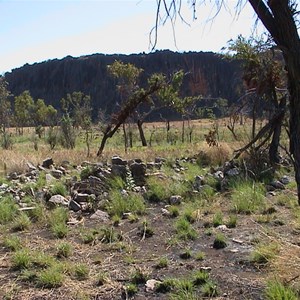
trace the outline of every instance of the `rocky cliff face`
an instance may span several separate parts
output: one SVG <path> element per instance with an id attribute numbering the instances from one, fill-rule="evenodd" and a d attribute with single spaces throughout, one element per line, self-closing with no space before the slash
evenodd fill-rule
<path id="1" fill-rule="evenodd" d="M 109 114 L 114 108 L 115 104 L 118 100 L 118 95 L 115 87 L 116 83 L 107 73 L 107 65 L 111 64 L 116 60 L 120 60 L 126 63 L 131 63 L 139 67 L 144 69 L 141 79 L 141 85 L 145 84 L 147 77 L 151 74 L 157 72 L 161 72 L 167 75 L 182 69 L 187 73 L 182 89 L 183 95 L 201 95 L 205 98 L 210 97 L 216 98 L 218 97 L 227 98 L 230 104 L 239 97 L 239 91 L 241 87 L 240 73 L 240 69 L 237 63 L 228 61 L 216 54 L 210 52 L 206 53 L 202 52 L 176 53 L 166 50 L 148 54 L 114 55 L 95 54 L 76 58 L 69 56 L 60 60 L 56 59 L 30 65 L 25 65 L 4 75 L 9 84 L 9 88 L 13 95 L 18 95 L 25 90 L 29 90 L 34 99 L 40 98 L 44 99 L 47 104 L 51 104 L 57 108 L 60 106 L 60 99 L 68 93 L 75 91 L 80 91 L 91 96 L 94 116 L 95 117 L 99 109 L 104 110 Z"/>

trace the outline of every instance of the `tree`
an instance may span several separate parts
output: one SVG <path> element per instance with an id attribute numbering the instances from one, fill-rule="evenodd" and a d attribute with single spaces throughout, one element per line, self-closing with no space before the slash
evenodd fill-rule
<path id="1" fill-rule="evenodd" d="M 239 35 L 236 41 L 231 41 L 228 48 L 230 54 L 234 58 L 242 61 L 244 72 L 243 79 L 246 86 L 246 95 L 251 95 L 252 103 L 247 103 L 248 97 L 245 97 L 243 102 L 236 104 L 241 107 L 251 107 L 252 113 L 252 141 L 241 149 L 244 151 L 251 147 L 255 152 L 260 151 L 263 146 L 270 140 L 272 141 L 268 144 L 269 154 L 269 159 L 272 164 L 279 163 L 280 159 L 278 150 L 279 146 L 282 124 L 285 116 L 287 99 L 286 94 L 287 90 L 286 85 L 286 75 L 284 71 L 282 57 L 274 45 L 267 40 L 250 38 L 246 39 Z M 256 120 L 258 114 L 262 115 L 263 112 L 267 112 L 266 116 L 269 122 L 258 132 L 261 138 L 257 140 L 256 127 Z M 237 150 L 237 155 L 241 155 L 241 151 Z M 258 145 L 255 144 L 259 141 Z"/>
<path id="2" fill-rule="evenodd" d="M 85 93 L 79 92 L 74 92 L 71 94 L 67 94 L 66 98 L 62 98 L 61 101 L 62 111 L 63 109 L 64 114 L 68 114 L 71 119 L 72 117 L 73 123 L 74 128 L 78 128 L 84 124 L 85 124 L 87 116 L 88 117 L 90 117 L 91 113 L 91 107 L 90 103 L 91 101 L 90 96 L 83 94 Z"/>
<path id="3" fill-rule="evenodd" d="M 32 125 L 32 112 L 34 108 L 34 101 L 30 94 L 31 93 L 27 90 L 22 93 L 14 98 L 14 100 L 15 122 L 20 134 L 23 134 L 23 127 L 26 126 Z"/>
<path id="4" fill-rule="evenodd" d="M 9 125 L 11 118 L 11 105 L 9 99 L 9 98 L 11 95 L 7 88 L 8 85 L 4 77 L 0 77 L 0 129 L 1 127 L 0 131 L 4 134 L 6 131 L 6 129 Z"/>
<path id="5" fill-rule="evenodd" d="M 247 1 L 252 6 L 258 18 L 263 24 L 271 36 L 278 47 L 282 52 L 287 73 L 288 82 L 289 102 L 290 119 L 289 123 L 290 151 L 294 166 L 295 172 L 295 178 L 297 183 L 298 201 L 300 205 L 300 117 L 300 50 L 300 40 L 297 25 L 299 21 L 299 13 L 296 0 L 236 0 L 237 7 L 242 8 Z M 180 12 L 183 0 L 159 0 L 157 8 L 156 23 L 154 32 L 156 33 L 160 21 L 165 22 L 170 19 L 174 25 L 177 15 L 181 16 Z M 226 0 L 215 0 L 217 12 L 226 4 Z M 207 2 L 200 0 L 191 0 L 194 17 L 196 13 L 196 6 L 197 2 L 202 3 Z M 154 47 L 157 39 L 157 34 L 155 34 Z M 163 10 L 166 16 L 160 15 Z"/>

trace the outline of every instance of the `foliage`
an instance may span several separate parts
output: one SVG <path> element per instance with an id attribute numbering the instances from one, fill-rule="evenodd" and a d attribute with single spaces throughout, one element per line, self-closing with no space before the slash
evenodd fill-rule
<path id="1" fill-rule="evenodd" d="M 76 132 L 73 126 L 74 126 L 74 122 L 72 118 L 67 114 L 63 116 L 60 122 L 60 129 L 61 133 L 60 137 L 60 141 L 63 147 L 67 148 L 68 149 L 73 149 L 75 148 L 76 138 Z"/>
<path id="2" fill-rule="evenodd" d="M 3 241 L 3 246 L 7 249 L 11 251 L 16 251 L 22 248 L 22 246 L 21 239 L 16 235 L 11 235 L 6 237 L 5 237 Z"/>
<path id="3" fill-rule="evenodd" d="M 69 243 L 65 242 L 64 242 L 57 244 L 57 254 L 56 254 L 58 258 L 62 257 L 67 258 L 71 255 L 72 251 L 72 247 Z"/>
<path id="4" fill-rule="evenodd" d="M 64 277 L 60 269 L 56 266 L 52 266 L 40 272 L 37 277 L 37 282 L 39 286 L 46 288 L 56 288 L 62 285 L 64 280 Z"/>
<path id="5" fill-rule="evenodd" d="M 195 229 L 192 226 L 189 221 L 186 220 L 186 218 L 180 218 L 176 221 L 175 226 L 176 232 L 179 238 L 183 240 L 192 240 L 196 239 L 197 235 L 197 233 Z"/>
<path id="6" fill-rule="evenodd" d="M 29 228 L 31 224 L 31 221 L 27 214 L 23 212 L 24 213 L 20 213 L 15 219 L 12 225 L 12 229 L 15 231 L 21 231 L 25 230 Z"/>
<path id="7" fill-rule="evenodd" d="M 12 268 L 16 270 L 25 269 L 29 268 L 31 265 L 33 261 L 33 258 L 30 253 L 29 249 L 24 248 L 24 249 L 17 250 L 13 255 L 12 258 Z"/>

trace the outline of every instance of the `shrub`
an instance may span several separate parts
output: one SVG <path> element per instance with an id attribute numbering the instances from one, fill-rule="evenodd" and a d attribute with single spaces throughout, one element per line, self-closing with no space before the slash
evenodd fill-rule
<path id="1" fill-rule="evenodd" d="M 132 283 L 128 284 L 127 284 L 125 288 L 127 295 L 130 297 L 134 296 L 134 293 L 135 295 L 138 291 L 138 289 L 136 285 Z"/>
<path id="2" fill-rule="evenodd" d="M 165 257 L 161 257 L 158 261 L 156 265 L 155 266 L 156 270 L 157 269 L 167 268 L 167 267 L 169 263 L 168 259 Z"/>
<path id="3" fill-rule="evenodd" d="M 214 297 L 218 296 L 219 292 L 217 286 L 213 281 L 210 280 L 204 284 L 201 289 L 202 293 L 204 297 Z"/>
<path id="4" fill-rule="evenodd" d="M 213 217 L 213 221 L 212 222 L 214 227 L 217 227 L 223 224 L 223 216 L 221 212 L 219 210 L 218 213 L 217 211 Z"/>
<path id="5" fill-rule="evenodd" d="M 197 286 L 205 284 L 209 279 L 209 273 L 205 271 L 201 270 L 199 271 L 198 271 L 193 274 L 192 281 L 195 286 Z"/>

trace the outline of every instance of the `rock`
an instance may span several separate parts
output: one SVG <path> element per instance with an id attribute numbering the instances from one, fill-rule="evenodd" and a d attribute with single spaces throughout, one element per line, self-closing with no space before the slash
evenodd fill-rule
<path id="1" fill-rule="evenodd" d="M 54 163 L 52 158 L 46 158 L 42 163 L 42 167 L 47 168 L 49 169 L 52 164 L 53 166 L 53 162 Z"/>
<path id="2" fill-rule="evenodd" d="M 37 170 L 37 169 L 34 165 L 29 162 L 26 163 L 29 171 Z"/>
<path id="3" fill-rule="evenodd" d="M 275 191 L 270 191 L 266 193 L 267 198 L 268 196 L 272 197 L 277 195 Z"/>
<path id="4" fill-rule="evenodd" d="M 240 174 L 240 170 L 237 168 L 231 168 L 233 169 L 229 169 L 226 173 L 226 175 L 230 176 L 228 177 L 233 177 L 238 175 Z"/>
<path id="5" fill-rule="evenodd" d="M 221 231 L 229 231 L 230 229 L 225 225 L 220 225 L 215 228 L 219 229 Z"/>
<path id="6" fill-rule="evenodd" d="M 155 290 L 159 284 L 163 283 L 162 282 L 154 279 L 149 279 L 151 280 L 147 280 L 146 285 L 145 283 L 146 292 L 150 292 Z"/>
<path id="7" fill-rule="evenodd" d="M 46 173 L 48 174 L 45 175 L 46 183 L 49 184 L 56 180 L 55 177 L 54 177 L 50 174 Z"/>
<path id="8" fill-rule="evenodd" d="M 173 205 L 177 205 L 181 204 L 182 200 L 182 197 L 179 195 L 175 195 L 171 196 L 169 200 L 169 204 Z"/>
<path id="9" fill-rule="evenodd" d="M 69 203 L 69 209 L 76 212 L 81 210 L 81 205 L 77 202 L 73 200 L 72 199 Z"/>
<path id="10" fill-rule="evenodd" d="M 120 177 L 124 180 L 126 180 L 127 170 L 127 166 L 125 165 L 119 165 L 113 164 L 111 169 L 111 173 L 115 176 L 119 176 Z"/>
<path id="11" fill-rule="evenodd" d="M 104 177 L 103 178 L 99 178 L 94 176 L 89 176 L 89 178 L 85 180 L 78 182 L 74 183 L 73 188 L 73 190 L 77 191 L 78 193 L 82 193 L 93 194 L 96 196 L 101 195 L 103 192 L 108 190 L 108 187 Z"/>
<path id="12" fill-rule="evenodd" d="M 224 178 L 224 174 L 220 169 L 218 172 L 217 170 L 214 174 L 213 172 L 213 176 L 215 179 L 222 180 Z"/>
<path id="13" fill-rule="evenodd" d="M 59 179 L 63 176 L 63 172 L 61 170 L 57 170 L 55 169 L 51 171 L 51 174 L 54 178 Z"/>
<path id="14" fill-rule="evenodd" d="M 272 186 L 276 189 L 281 189 L 281 190 L 285 189 L 285 187 L 283 183 L 278 180 L 274 181 L 269 184 Z"/>
<path id="15" fill-rule="evenodd" d="M 96 212 L 90 216 L 90 219 L 99 221 L 104 222 L 108 222 L 109 220 L 109 216 L 107 212 L 100 210 L 96 210 Z"/>
<path id="16" fill-rule="evenodd" d="M 165 158 L 157 157 L 155 159 L 155 163 L 160 164 L 164 163 L 165 161 L 166 163 L 166 159 Z"/>
<path id="17" fill-rule="evenodd" d="M 125 160 L 124 160 L 118 156 L 113 156 L 111 160 L 112 165 L 126 166 L 127 165 L 127 161 Z"/>
<path id="18" fill-rule="evenodd" d="M 193 186 L 196 191 L 200 191 L 202 186 L 203 184 L 204 186 L 205 182 L 204 176 L 199 175 L 198 174 L 195 178 Z"/>
<path id="19" fill-rule="evenodd" d="M 130 165 L 130 170 L 133 178 L 136 185 L 141 186 L 145 185 L 146 181 L 145 179 L 146 171 L 146 165 L 143 163 L 139 162 L 135 162 Z"/>
<path id="20" fill-rule="evenodd" d="M 288 176 L 284 175 L 283 177 L 279 179 L 280 182 L 285 185 L 289 184 L 291 181 L 291 180 Z"/>
<path id="21" fill-rule="evenodd" d="M 48 204 L 52 205 L 53 206 L 68 206 L 69 202 L 66 198 L 61 195 L 54 195 L 48 200 Z"/>
<path id="22" fill-rule="evenodd" d="M 75 197 L 74 198 L 75 201 L 79 203 L 86 202 L 88 202 L 90 197 L 92 196 L 91 194 L 83 193 L 76 193 Z M 94 198 L 96 198 L 95 194 L 94 196 L 93 194 Z"/>
<path id="23" fill-rule="evenodd" d="M 276 190 L 276 188 L 274 186 L 270 185 L 266 185 L 265 187 L 267 191 L 268 192 L 272 192 Z"/>
<path id="24" fill-rule="evenodd" d="M 9 180 L 17 180 L 19 177 L 17 173 L 18 172 L 13 172 L 9 174 L 8 177 Z"/>
<path id="25" fill-rule="evenodd" d="M 169 210 L 164 208 L 161 208 L 162 215 L 167 216 L 171 216 L 171 214 Z"/>

